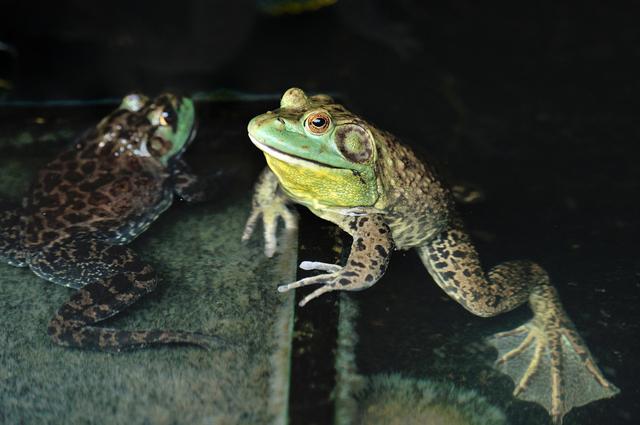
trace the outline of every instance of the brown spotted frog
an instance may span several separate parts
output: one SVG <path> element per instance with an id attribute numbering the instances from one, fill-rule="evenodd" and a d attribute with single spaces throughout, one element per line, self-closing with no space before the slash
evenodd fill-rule
<path id="1" fill-rule="evenodd" d="M 152 100 L 138 93 L 124 97 L 121 105 L 40 170 L 28 195 L 24 197 L 22 206 L 13 208 L 4 205 L 0 213 L 0 259 L 14 266 L 26 267 L 45 280 L 77 290 L 48 323 L 48 332 L 55 343 L 63 346 L 114 351 L 150 345 L 179 343 L 210 347 L 215 343 L 215 338 L 191 332 L 164 330 L 121 330 L 100 326 L 100 322 L 117 314 L 156 288 L 157 278 L 153 268 L 126 245 L 147 229 L 152 222 L 171 205 L 176 195 L 190 202 L 204 199 L 202 182 L 193 175 L 181 157 L 195 134 L 195 114 L 193 102 L 188 98 L 166 93 Z"/>
<path id="2" fill-rule="evenodd" d="M 504 262 L 486 271 L 454 205 L 452 193 L 438 178 L 430 165 L 419 160 L 410 148 L 402 144 L 392 135 L 374 126 L 325 95 L 307 96 L 301 89 L 291 88 L 282 96 L 279 109 L 254 117 L 247 126 L 250 139 L 264 154 L 268 165 L 256 185 L 253 207 L 242 239 L 249 239 L 260 216 L 264 225 L 265 251 L 267 256 L 274 255 L 277 246 L 276 227 L 279 218 L 283 219 L 287 228 L 297 227 L 296 215 L 287 207 L 291 202 L 303 205 L 316 215 L 337 225 L 354 238 L 345 266 L 304 260 L 299 266 L 306 270 L 317 270 L 324 273 L 280 286 L 280 292 L 314 285 L 319 287 L 303 298 L 300 305 L 331 291 L 358 291 L 371 287 L 384 275 L 393 250 L 416 249 L 429 274 L 445 293 L 474 315 L 492 317 L 527 303 L 535 315 L 530 321 L 512 330 L 496 334 L 490 341 L 499 350 L 497 365 L 515 381 L 514 396 L 541 404 L 558 424 L 570 409 L 596 400 L 613 396 L 620 391 L 605 378 L 563 308 L 548 275 L 540 265 L 525 260 Z"/>

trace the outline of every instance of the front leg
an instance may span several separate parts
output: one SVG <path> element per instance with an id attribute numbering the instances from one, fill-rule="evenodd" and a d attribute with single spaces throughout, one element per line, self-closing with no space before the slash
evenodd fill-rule
<path id="1" fill-rule="evenodd" d="M 229 175 L 221 170 L 199 177 L 192 173 L 189 166 L 181 159 L 176 161 L 172 174 L 173 187 L 176 195 L 185 201 L 191 203 L 204 202 L 212 199 L 219 194 L 220 194 L 223 188 L 228 187 L 229 179 Z"/>
<path id="2" fill-rule="evenodd" d="M 613 396 L 620 391 L 605 378 L 561 305 L 557 292 L 553 287 L 546 272 L 538 265 L 529 261 L 510 261 L 497 265 L 485 273 L 481 265 L 476 251 L 468 235 L 459 223 L 439 235 L 428 244 L 419 248 L 421 259 L 436 282 L 447 294 L 471 312 L 482 317 L 492 316 L 511 310 L 528 301 L 530 307 L 534 314 L 532 319 L 516 329 L 497 334 L 488 341 L 498 349 L 499 357 L 496 366 L 511 377 L 515 383 L 514 396 L 524 400 L 537 402 L 547 409 L 556 424 L 561 423 L 563 416 L 573 408 L 599 399 Z"/>
<path id="3" fill-rule="evenodd" d="M 391 252 L 395 248 L 390 229 L 384 220 L 382 215 L 372 214 L 373 215 L 352 217 L 348 222 L 347 226 L 353 238 L 350 254 L 344 267 L 333 264 L 305 261 L 300 264 L 300 268 L 307 270 L 321 270 L 329 273 L 307 278 L 285 285 L 279 286 L 278 291 L 283 292 L 292 289 L 315 284 L 323 285 L 304 298 L 298 305 L 303 306 L 311 300 L 327 292 L 339 290 L 359 291 L 370 287 L 380 279 L 386 270 Z"/>
<path id="4" fill-rule="evenodd" d="M 286 206 L 290 201 L 280 188 L 277 178 L 273 172 L 267 167 L 261 173 L 255 185 L 251 212 L 246 224 L 242 237 L 242 241 L 247 241 L 251 236 L 260 217 L 262 217 L 265 245 L 264 252 L 267 257 L 271 257 L 275 254 L 278 240 L 277 235 L 277 226 L 279 218 L 283 219 L 286 231 L 297 229 L 298 223 L 297 215 Z"/>

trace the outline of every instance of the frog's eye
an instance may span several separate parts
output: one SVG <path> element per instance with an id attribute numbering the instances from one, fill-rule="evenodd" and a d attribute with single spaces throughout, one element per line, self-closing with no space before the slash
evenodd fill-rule
<path id="1" fill-rule="evenodd" d="M 160 125 L 165 126 L 174 126 L 176 122 L 177 118 L 177 116 L 173 108 L 169 108 L 162 111 L 159 117 L 159 121 Z"/>
<path id="2" fill-rule="evenodd" d="M 364 129 L 360 126 L 355 124 L 346 124 L 338 127 L 335 131 L 334 136 L 337 147 L 344 157 L 349 160 L 356 163 L 364 163 L 370 160 L 373 155 L 373 143 L 371 135 Z"/>
<path id="3" fill-rule="evenodd" d="M 319 135 L 325 133 L 328 129 L 331 123 L 331 119 L 327 113 L 321 112 L 317 112 L 308 116 L 305 122 L 306 126 L 311 133 Z"/>

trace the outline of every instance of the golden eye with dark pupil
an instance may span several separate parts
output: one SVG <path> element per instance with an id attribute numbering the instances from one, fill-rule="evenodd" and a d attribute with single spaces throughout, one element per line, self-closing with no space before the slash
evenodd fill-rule
<path id="1" fill-rule="evenodd" d="M 330 120 L 329 116 L 323 113 L 319 113 L 311 115 L 307 118 L 307 126 L 312 133 L 317 134 L 321 134 L 327 131 L 330 124 Z"/>
<path id="2" fill-rule="evenodd" d="M 176 120 L 176 116 L 175 112 L 171 109 L 164 109 L 160 115 L 160 117 L 159 121 L 162 126 L 173 126 Z"/>

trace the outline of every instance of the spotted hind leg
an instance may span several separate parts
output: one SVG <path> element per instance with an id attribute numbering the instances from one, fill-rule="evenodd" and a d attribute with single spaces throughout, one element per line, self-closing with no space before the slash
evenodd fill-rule
<path id="1" fill-rule="evenodd" d="M 162 344 L 187 344 L 210 348 L 216 345 L 217 341 L 215 337 L 189 332 L 165 330 L 141 330 L 129 331 L 97 326 L 100 322 L 117 314 L 147 294 L 154 290 L 157 284 L 155 273 L 151 267 L 139 259 L 135 252 L 124 246 L 111 245 L 94 240 L 68 239 L 44 250 L 34 258 L 30 265 L 33 271 L 40 276 L 52 282 L 79 289 L 58 311 L 49 323 L 48 332 L 55 343 L 64 346 L 112 351 Z"/>
<path id="2" fill-rule="evenodd" d="M 460 225 L 447 230 L 419 250 L 422 260 L 438 285 L 450 296 L 472 313 L 485 317 L 492 316 L 511 310 L 528 301 L 534 315 L 533 319 L 514 330 L 497 334 L 489 342 L 498 349 L 499 357 L 497 367 L 512 378 L 515 384 L 514 395 L 519 398 L 539 403 L 547 409 L 555 423 L 561 423 L 563 416 L 573 408 L 599 399 L 613 397 L 619 390 L 605 379 L 561 305 L 557 293 L 551 284 L 547 273 L 537 264 L 527 261 L 511 261 L 500 264 L 485 273 L 469 237 Z"/>

